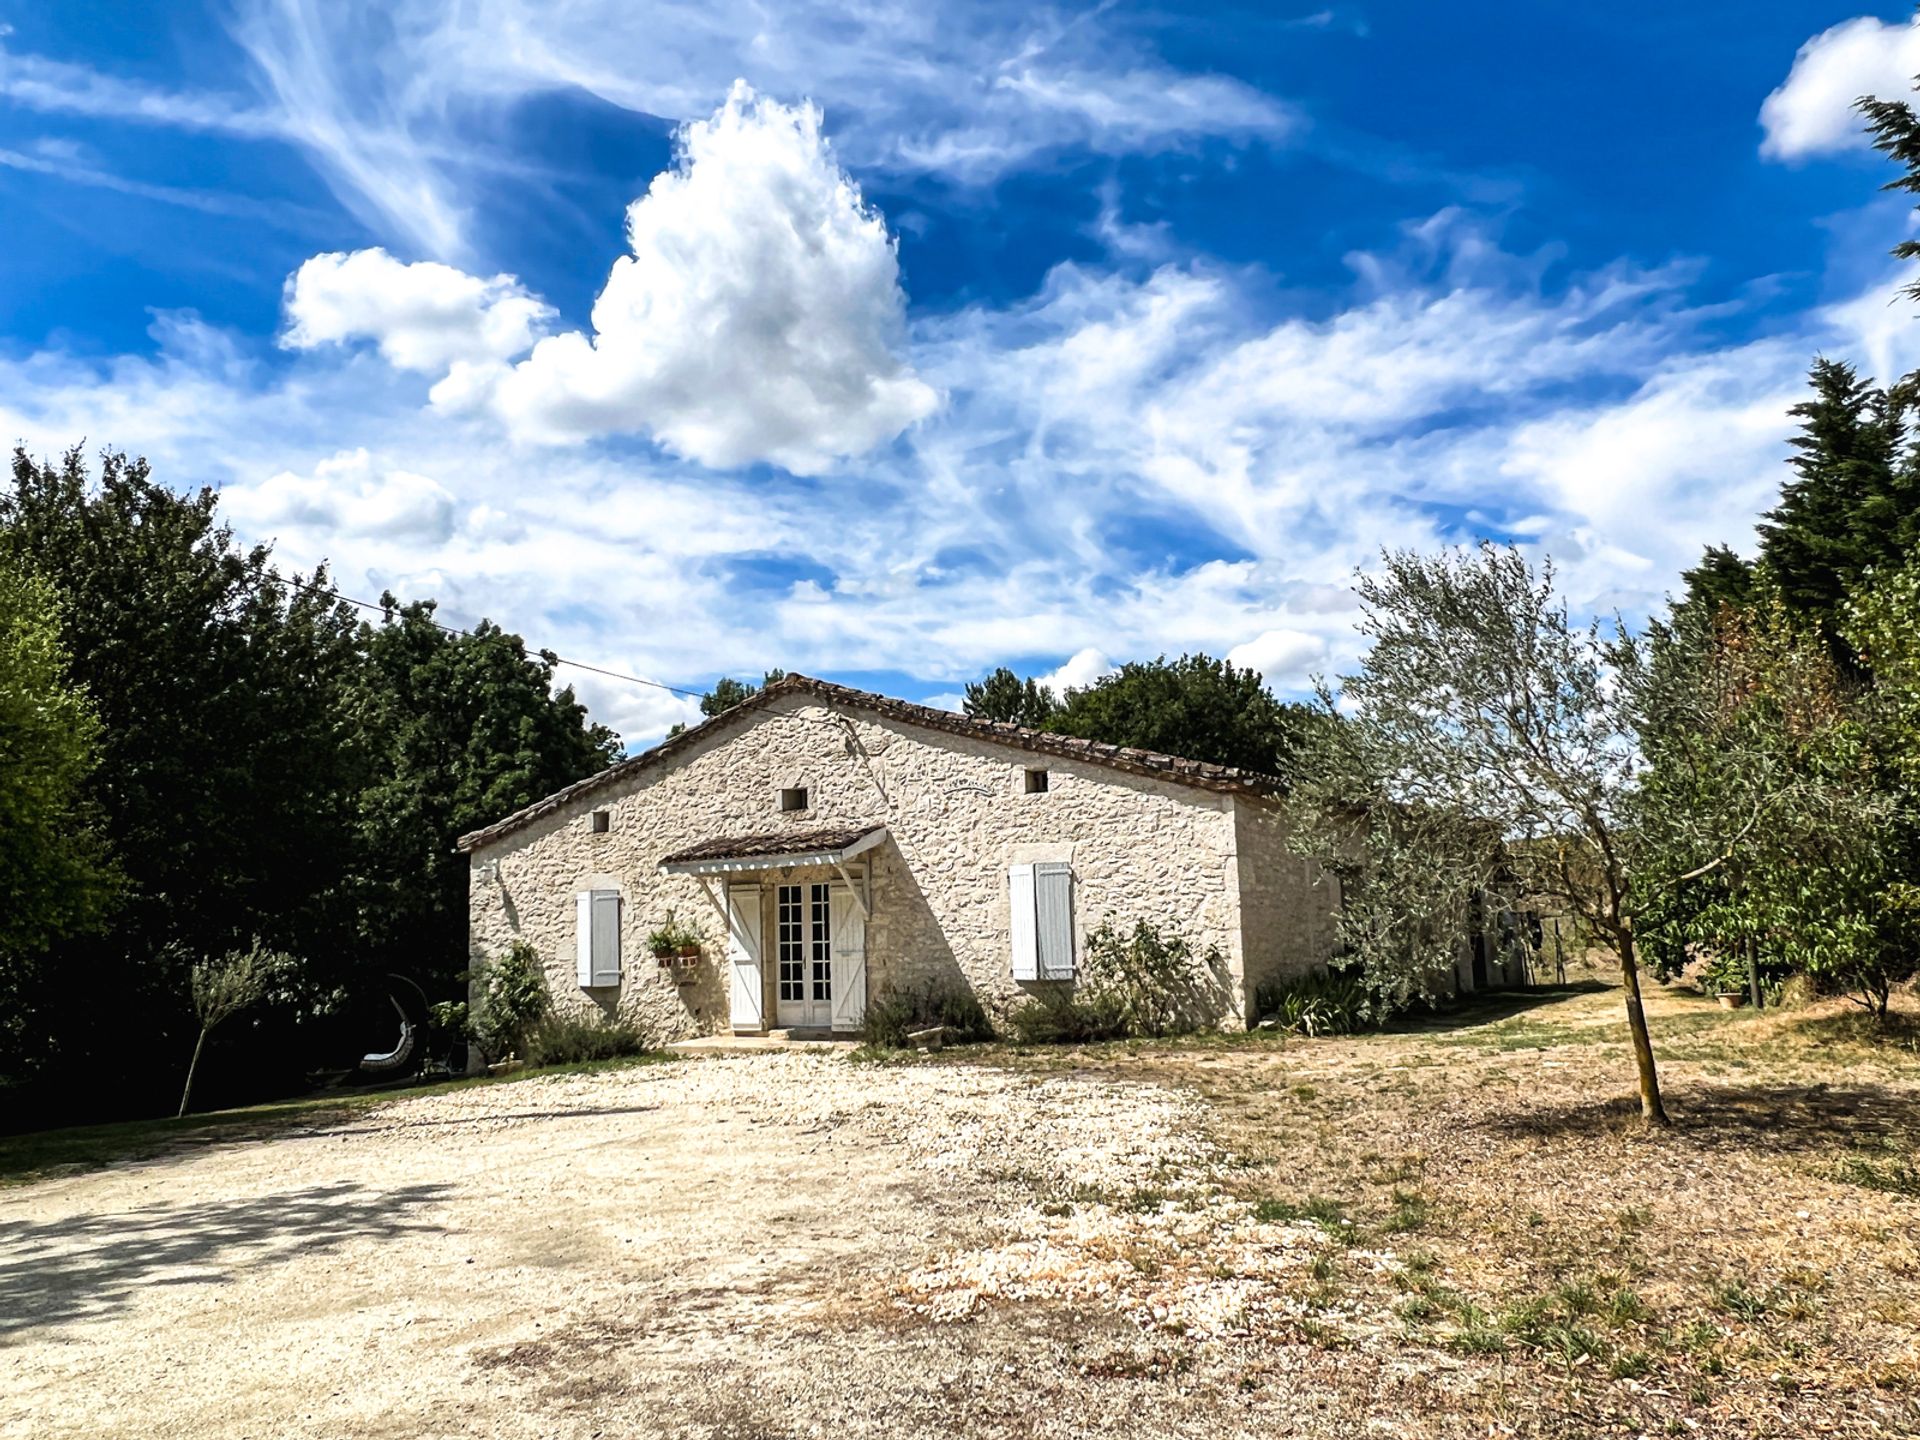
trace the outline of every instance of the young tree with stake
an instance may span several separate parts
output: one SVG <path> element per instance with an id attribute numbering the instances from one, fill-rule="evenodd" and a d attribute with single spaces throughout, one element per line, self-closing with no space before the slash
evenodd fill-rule
<path id="1" fill-rule="evenodd" d="M 265 948 L 257 938 L 246 950 L 235 949 L 220 957 L 196 961 L 190 969 L 191 1002 L 199 1030 L 176 1119 L 185 1116 L 205 1044 L 212 1030 L 262 999 L 276 974 L 294 965 L 292 958 Z"/>

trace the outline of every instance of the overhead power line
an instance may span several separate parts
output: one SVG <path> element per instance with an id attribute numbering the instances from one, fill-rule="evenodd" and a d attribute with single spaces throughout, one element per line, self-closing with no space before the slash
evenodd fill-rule
<path id="1" fill-rule="evenodd" d="M 536 652 L 551 659 L 551 663 L 579 669 L 609 678 L 662 690 L 698 700 L 703 698 L 706 693 L 565 658 L 550 650 L 540 649 Z M 397 607 L 355 598 L 330 587 L 316 585 L 297 579 L 278 575 L 275 582 L 389 616 Z M 429 618 L 427 623 L 446 633 L 465 638 L 473 638 L 473 632 Z"/>
<path id="2" fill-rule="evenodd" d="M 699 701 L 707 698 L 708 693 L 568 659 L 551 650 L 540 649 L 536 652 L 550 659 L 551 664 L 567 666 L 616 680 L 662 690 Z M 398 607 L 356 598 L 331 588 L 284 576 L 275 576 L 275 582 L 388 616 Z M 781 718 L 822 726 L 844 732 L 848 730 L 848 722 L 828 705 L 827 709 L 833 718 L 824 719 L 784 712 Z M 465 638 L 473 638 L 474 632 L 428 618 L 427 622 L 442 632 Z"/>

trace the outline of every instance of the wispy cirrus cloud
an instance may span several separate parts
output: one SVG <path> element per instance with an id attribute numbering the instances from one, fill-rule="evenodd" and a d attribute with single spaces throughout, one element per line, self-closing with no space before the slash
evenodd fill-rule
<path id="1" fill-rule="evenodd" d="M 253 138 L 287 138 L 286 120 L 268 107 L 250 104 L 247 98 L 210 90 L 198 91 L 157 89 L 81 64 L 21 52 L 4 44 L 6 32 L 0 30 L 0 97 L 40 113 L 120 120 Z"/>
<path id="2" fill-rule="evenodd" d="M 1777 319 L 1760 339 L 1725 344 L 1693 300 L 1697 268 L 1620 262 L 1568 275 L 1545 254 L 1511 254 L 1488 218 L 1450 207 L 1348 257 L 1348 279 L 1308 298 L 1260 266 L 1228 266 L 1174 245 L 1109 243 L 1106 259 L 1056 264 L 1033 293 L 941 313 L 908 311 L 886 219 L 865 205 L 814 110 L 721 93 L 715 118 L 629 211 L 629 248 L 603 289 L 590 329 L 551 334 L 562 322 L 514 276 L 378 252 L 326 253 L 297 268 L 285 296 L 287 349 L 173 313 L 156 318 L 154 355 L 97 359 L 51 345 L 0 356 L 0 427 L 53 449 L 81 436 L 147 451 L 163 475 L 220 481 L 242 534 L 275 541 L 290 565 L 331 557 L 352 590 L 435 594 L 456 624 L 484 613 L 563 654 L 684 684 L 774 666 L 833 672 L 895 671 L 944 692 L 1009 660 L 1071 685 L 1129 658 L 1204 648 L 1299 686 L 1353 658 L 1352 597 L 1346 587 L 1381 547 L 1509 535 L 1559 556 L 1576 605 L 1644 613 L 1710 541 L 1741 542 L 1774 492 L 1805 365 L 1817 349 L 1872 357 L 1883 375 L 1913 363 L 1913 328 L 1893 325 L 1877 295 Z M 995 103 L 1158 144 L 1060 90 L 1043 105 L 1016 85 Z M 1076 76 L 1088 41 L 1069 26 L 1041 37 L 1019 72 Z M 677 712 L 650 692 L 644 703 L 591 689 L 635 739 Z M 417 160 L 415 99 L 384 101 L 368 133 L 395 133 Z M 543 31 L 491 64 L 549 76 Z M 506 50 L 519 10 L 479 5 Z M 396 55 L 425 43 L 439 12 L 398 38 Z M 924 14 L 885 17 L 926 40 Z"/>
<path id="3" fill-rule="evenodd" d="M 706 116 L 740 76 L 767 93 L 818 102 L 833 114 L 843 159 L 858 168 L 935 174 L 962 184 L 982 184 L 1066 150 L 1112 155 L 1160 151 L 1210 140 L 1287 142 L 1305 126 L 1297 108 L 1230 75 L 1183 69 L 1158 57 L 1150 35 L 1101 4 L 1042 9 L 1002 2 L 950 7 L 885 2 L 853 8 L 812 0 L 769 8 L 752 0 L 674 0 L 640 7 L 621 0 L 579 0 L 562 8 L 526 0 L 482 0 L 456 7 L 429 0 L 235 0 L 230 27 L 251 92 L 158 90 L 82 65 L 0 50 L 0 94 L 27 108 L 280 141 L 299 146 L 353 214 L 408 256 L 470 265 L 474 190 L 513 160 L 507 118 L 527 99 L 571 92 L 671 123 Z"/>

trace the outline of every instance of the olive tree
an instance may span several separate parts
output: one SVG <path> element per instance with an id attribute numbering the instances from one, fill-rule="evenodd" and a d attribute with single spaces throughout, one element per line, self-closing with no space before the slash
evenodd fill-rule
<path id="1" fill-rule="evenodd" d="M 1551 563 L 1538 572 L 1513 548 L 1484 544 L 1473 550 L 1385 554 L 1380 568 L 1357 579 L 1362 635 L 1372 642 L 1359 673 L 1340 679 L 1340 725 L 1324 727 L 1296 786 L 1294 846 L 1353 878 L 1342 897 L 1341 940 L 1377 987 L 1398 974 L 1404 992 L 1418 992 L 1451 960 L 1474 895 L 1483 893 L 1494 905 L 1556 904 L 1576 916 L 1619 963 L 1643 1116 L 1650 1125 L 1667 1124 L 1641 998 L 1633 877 L 1635 837 L 1629 816 L 1637 769 L 1631 693 L 1619 680 L 1616 641 L 1575 623 L 1555 593 Z"/>

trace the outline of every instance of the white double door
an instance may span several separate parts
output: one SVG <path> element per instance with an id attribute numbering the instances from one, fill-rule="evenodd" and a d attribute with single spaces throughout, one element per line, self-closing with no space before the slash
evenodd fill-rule
<path id="1" fill-rule="evenodd" d="M 865 1000 L 865 916 L 854 894 L 842 884 L 806 882 L 775 886 L 774 982 L 776 1023 L 779 1028 L 854 1030 L 863 1023 Z"/>

